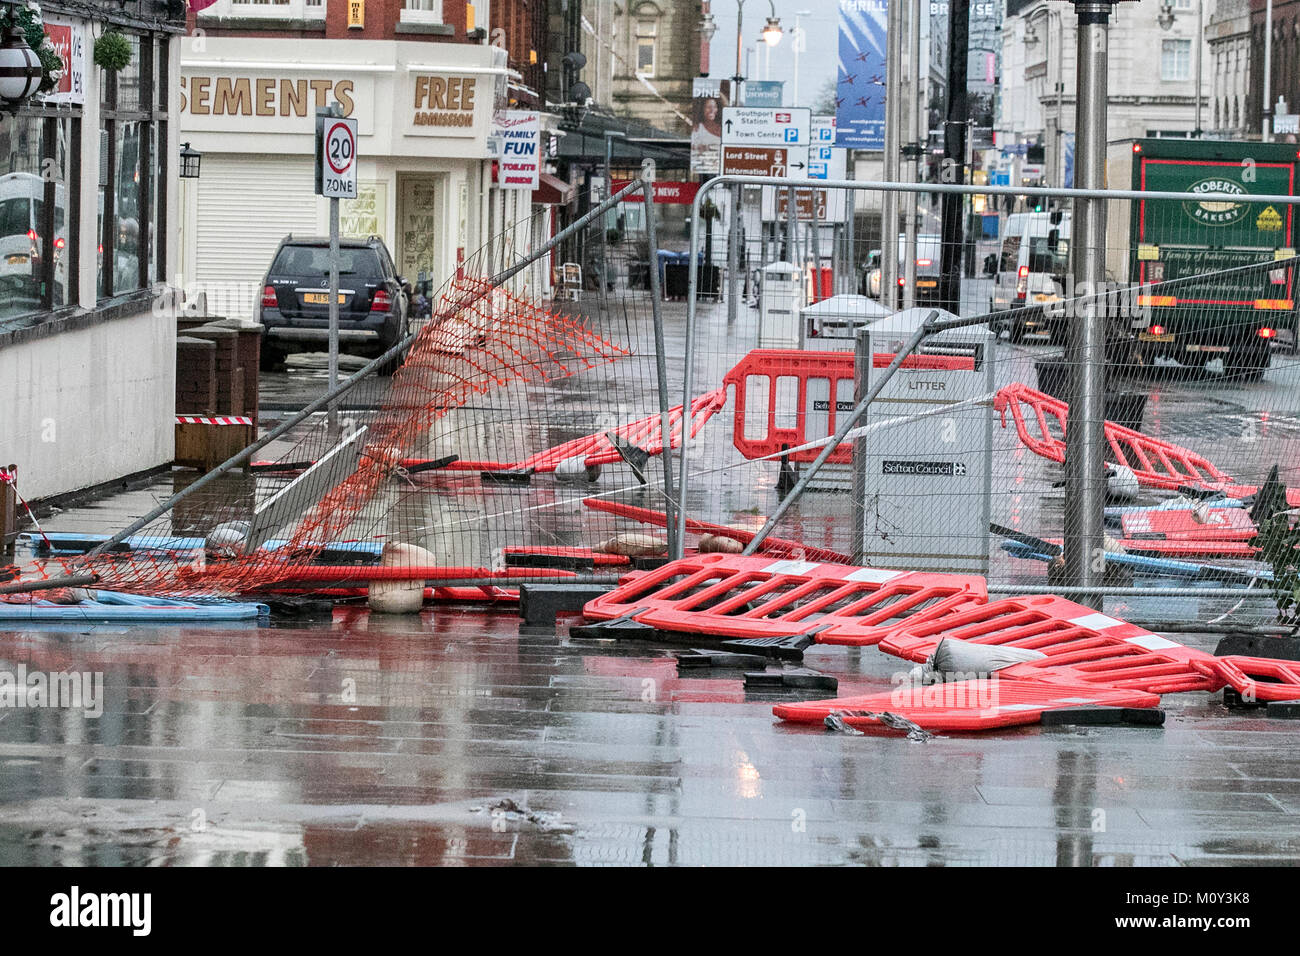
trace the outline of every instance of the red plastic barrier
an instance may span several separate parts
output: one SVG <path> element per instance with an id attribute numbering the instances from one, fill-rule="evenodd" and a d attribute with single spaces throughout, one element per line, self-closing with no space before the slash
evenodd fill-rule
<path id="1" fill-rule="evenodd" d="M 502 555 L 524 555 L 548 558 L 573 558 L 592 561 L 596 566 L 624 566 L 630 564 L 630 558 L 620 555 L 597 552 L 589 548 L 577 547 L 529 546 L 507 546 L 502 548 Z"/>
<path id="2" fill-rule="evenodd" d="M 1092 683 L 1159 694 L 1194 691 L 1214 692 L 1225 683 L 1192 666 L 1193 661 L 1213 660 L 1213 656 L 1169 640 L 1131 624 L 1055 596 L 1009 598 L 950 614 L 940 619 L 901 626 L 881 644 L 881 650 L 915 661 L 924 661 L 943 638 L 1037 650 L 1047 655 L 1044 659 L 1013 666 L 1000 672 L 1004 678 Z"/>
<path id="3" fill-rule="evenodd" d="M 1110 448 L 1110 460 L 1129 467 L 1134 473 L 1140 485 L 1171 490 L 1186 486 L 1221 492 L 1233 498 L 1243 498 L 1258 492 L 1258 486 L 1241 485 L 1203 456 L 1175 444 L 1148 436 L 1107 420 L 1103 429 Z M 1022 383 L 1014 383 L 998 391 L 994 404 L 1005 428 L 1007 411 L 1011 413 L 1020 440 L 1032 451 L 1041 456 L 1060 463 L 1064 461 L 1068 404 Z M 1293 507 L 1300 507 L 1300 489 L 1289 487 L 1286 491 L 1287 502 Z M 1035 429 L 1030 429 L 1029 420 L 1034 422 Z"/>
<path id="4" fill-rule="evenodd" d="M 1203 456 L 1177 445 L 1149 436 L 1106 420 L 1104 430 L 1112 460 L 1133 470 L 1140 485 L 1168 489 L 1191 486 L 1218 490 L 1233 480 Z M 1064 463 L 1068 404 L 1022 383 L 1013 383 L 997 392 L 994 405 L 1006 427 L 1006 413 L 1010 411 L 1019 437 L 1024 444 L 1038 455 L 1060 463 Z M 1028 418 L 1032 418 L 1037 431 L 1029 429 Z"/>
<path id="5" fill-rule="evenodd" d="M 552 472 L 562 461 L 582 456 L 587 466 L 610 464 L 622 459 L 603 431 L 594 434 L 578 438 L 535 454 L 520 462 L 468 461 L 459 460 L 446 466 L 443 471 L 519 471 Z M 629 444 L 640 447 L 653 456 L 663 452 L 661 413 L 656 412 L 611 430 Z M 725 386 L 698 396 L 691 403 L 691 437 L 695 437 L 711 417 L 725 406 L 727 398 Z M 669 409 L 669 439 L 671 448 L 679 448 L 682 434 L 682 405 Z M 402 462 L 407 467 L 420 461 Z"/>
<path id="6" fill-rule="evenodd" d="M 838 423 L 837 414 L 850 412 L 854 406 L 854 356 L 852 352 L 815 352 L 795 350 L 758 349 L 752 351 L 724 376 L 724 386 L 735 386 L 733 444 L 748 459 L 766 457 L 834 434 Z M 974 370 L 974 359 L 969 356 L 932 355 L 922 353 L 907 356 L 901 368 Z M 765 407 L 749 408 L 751 380 L 766 385 Z M 786 390 L 778 385 L 784 381 L 795 383 L 792 407 L 778 407 L 778 395 Z M 827 461 L 842 464 L 851 462 L 851 446 L 846 444 L 836 449 Z M 814 448 L 790 454 L 790 462 L 811 463 L 822 449 Z M 893 354 L 874 354 L 873 367 L 885 368 L 895 359 Z M 794 424 L 777 426 L 778 416 Z M 757 424 L 761 435 L 752 435 Z"/>
<path id="7" fill-rule="evenodd" d="M 917 688 L 901 688 L 873 695 L 778 705 L 773 709 L 776 716 L 787 721 L 821 725 L 829 714 L 838 713 L 845 724 L 865 732 L 896 733 L 871 715 L 889 711 L 933 732 L 974 732 L 1037 723 L 1045 711 L 1087 706 L 1117 706 L 1147 708 L 1158 706 L 1159 697 L 1145 692 L 1084 685 L 1029 682 L 994 678 L 959 681 Z"/>
<path id="8" fill-rule="evenodd" d="M 795 541 L 769 536 L 762 542 L 761 551 L 766 554 L 797 556 L 809 560 L 836 563 L 851 564 L 852 560 L 848 555 L 829 549 L 805 545 Z M 582 503 L 587 507 L 663 528 L 667 525 L 663 513 L 640 507 L 611 502 L 595 498 L 585 498 Z M 696 534 L 709 534 L 729 538 L 746 545 L 754 538 L 755 533 L 737 529 L 723 525 L 687 518 L 687 531 Z"/>
<path id="9" fill-rule="evenodd" d="M 776 638 L 802 635 L 816 629 L 818 642 L 865 646 L 874 644 L 902 622 L 922 620 L 988 599 L 983 577 L 858 567 L 847 565 L 718 554 L 683 559 L 625 581 L 617 589 L 586 604 L 583 616 L 596 621 L 631 615 L 637 622 L 675 633 L 695 633 L 736 638 Z"/>

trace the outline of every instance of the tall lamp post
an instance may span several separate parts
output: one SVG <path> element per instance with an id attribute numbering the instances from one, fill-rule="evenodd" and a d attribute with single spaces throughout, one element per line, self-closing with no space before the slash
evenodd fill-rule
<path id="1" fill-rule="evenodd" d="M 728 322 L 733 323 L 738 315 L 740 256 L 740 230 L 742 187 L 734 185 L 730 188 L 732 195 L 728 258 Z M 743 11 L 745 0 L 737 0 L 736 66 L 733 78 L 733 98 L 738 105 L 741 101 L 741 86 L 745 80 L 742 74 L 743 38 Z M 775 10 L 774 0 L 768 0 L 771 14 L 761 32 L 761 38 L 771 47 L 780 42 L 783 32 Z"/>
<path id="2" fill-rule="evenodd" d="M 1202 49 L 1204 41 L 1204 31 L 1203 12 L 1204 0 L 1197 0 L 1197 24 L 1195 41 L 1195 89 L 1194 93 L 1195 105 L 1193 138 L 1199 139 L 1202 135 L 1202 99 L 1203 65 Z M 1162 30 L 1169 31 L 1177 20 L 1173 5 L 1173 0 L 1163 0 L 1159 9 L 1157 21 Z"/>

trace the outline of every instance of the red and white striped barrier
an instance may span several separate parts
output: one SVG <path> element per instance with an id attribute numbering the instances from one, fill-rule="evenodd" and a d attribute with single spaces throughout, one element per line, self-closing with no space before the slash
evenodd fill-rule
<path id="1" fill-rule="evenodd" d="M 250 426 L 254 423 L 251 417 L 243 416 L 199 416 L 178 415 L 174 418 L 176 424 L 240 425 Z"/>

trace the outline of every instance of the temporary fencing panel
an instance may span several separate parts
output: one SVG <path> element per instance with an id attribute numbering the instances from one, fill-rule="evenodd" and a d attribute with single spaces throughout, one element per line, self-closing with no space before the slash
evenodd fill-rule
<path id="1" fill-rule="evenodd" d="M 611 593 L 587 603 L 583 616 L 593 620 L 629 619 L 664 631 L 748 639 L 778 638 L 815 633 L 817 642 L 863 646 L 877 643 L 891 627 L 903 621 L 924 620 L 986 599 L 983 579 L 969 576 L 905 572 L 804 561 L 716 554 L 685 559 L 633 577 Z"/>

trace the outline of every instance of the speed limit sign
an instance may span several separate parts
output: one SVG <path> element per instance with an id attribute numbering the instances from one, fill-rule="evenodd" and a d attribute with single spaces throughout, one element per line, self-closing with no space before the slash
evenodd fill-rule
<path id="1" fill-rule="evenodd" d="M 357 192 L 357 120 L 335 117 L 323 117 L 319 127 L 317 142 L 317 170 L 318 194 L 330 198 L 356 198 Z"/>

